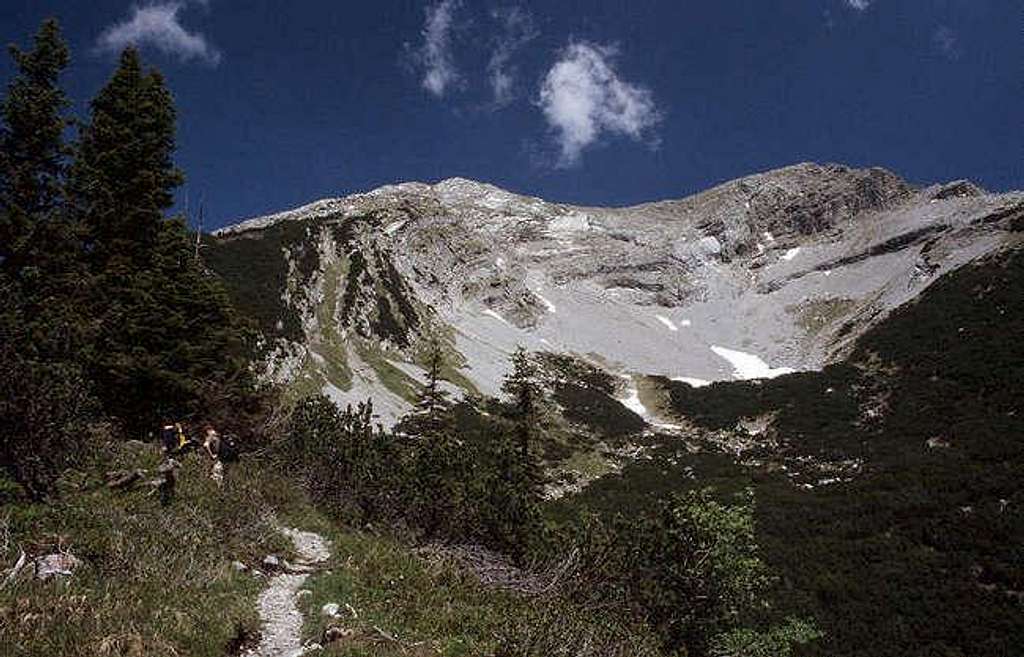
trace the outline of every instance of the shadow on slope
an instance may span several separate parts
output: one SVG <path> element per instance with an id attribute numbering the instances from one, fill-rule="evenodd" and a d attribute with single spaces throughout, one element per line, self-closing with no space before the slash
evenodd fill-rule
<path id="1" fill-rule="evenodd" d="M 903 307 L 861 339 L 850 359 L 819 372 L 801 373 L 766 381 L 722 383 L 699 389 L 659 379 L 672 409 L 694 426 L 686 441 L 666 436 L 619 475 L 601 478 L 579 494 L 551 505 L 553 515 L 571 514 L 586 506 L 608 512 L 628 510 L 674 490 L 715 485 L 724 494 L 753 483 L 757 489 L 759 533 L 767 561 L 784 576 L 775 611 L 813 614 L 827 635 L 822 649 L 835 656 L 961 655 L 983 657 L 1014 654 L 1024 642 L 1024 491 L 1024 411 L 1021 407 L 1024 377 L 1024 310 L 1024 251 L 989 258 L 941 279 L 917 302 Z"/>

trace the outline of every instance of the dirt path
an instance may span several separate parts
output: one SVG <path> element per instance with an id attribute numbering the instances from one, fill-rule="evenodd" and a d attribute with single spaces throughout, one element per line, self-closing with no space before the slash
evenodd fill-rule
<path id="1" fill-rule="evenodd" d="M 261 595 L 258 602 L 260 615 L 263 625 L 260 643 L 254 650 L 248 653 L 251 657 L 294 657 L 302 654 L 301 633 L 303 618 L 297 607 L 297 593 L 309 575 L 305 570 L 329 558 L 330 553 L 327 541 L 321 535 L 282 527 L 282 532 L 292 540 L 299 555 L 299 559 L 288 572 L 278 574 L 271 579 L 268 587 Z"/>

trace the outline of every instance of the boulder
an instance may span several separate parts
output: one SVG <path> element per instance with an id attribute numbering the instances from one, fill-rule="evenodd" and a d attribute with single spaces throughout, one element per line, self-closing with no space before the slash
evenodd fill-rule
<path id="1" fill-rule="evenodd" d="M 37 557 L 35 560 L 36 577 L 41 580 L 45 580 L 55 577 L 62 577 L 72 575 L 74 570 L 79 567 L 82 563 L 78 558 L 70 554 L 64 553 L 56 553 Z"/>

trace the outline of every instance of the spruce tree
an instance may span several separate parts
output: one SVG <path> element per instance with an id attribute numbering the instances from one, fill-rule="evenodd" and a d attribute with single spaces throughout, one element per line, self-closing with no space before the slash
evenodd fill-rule
<path id="1" fill-rule="evenodd" d="M 506 535 L 510 550 L 516 559 L 522 560 L 542 527 L 539 509 L 543 476 L 541 464 L 536 454 L 538 450 L 537 442 L 548 412 L 539 378 L 539 370 L 521 345 L 512 356 L 512 368 L 502 385 L 502 390 L 511 401 L 513 426 L 510 435 L 504 437 L 502 461 L 505 481 L 504 499 L 498 502 L 505 511 L 506 527 L 502 530 Z"/>
<path id="2" fill-rule="evenodd" d="M 176 114 L 172 97 L 161 74 L 154 70 L 144 71 L 138 52 L 131 47 L 122 52 L 118 69 L 92 102 L 90 122 L 83 129 L 73 170 L 73 188 L 77 202 L 86 222 L 96 267 L 102 273 L 115 276 L 148 266 L 160 235 L 165 212 L 173 206 L 173 191 L 184 182 L 182 174 L 173 164 Z"/>
<path id="3" fill-rule="evenodd" d="M 90 364 L 109 411 L 124 420 L 130 433 L 140 434 L 164 418 L 209 411 L 211 404 L 227 404 L 250 389 L 251 382 L 245 361 L 242 334 L 222 285 L 196 260 L 184 222 L 164 217 L 173 204 L 173 191 L 183 180 L 173 163 L 176 108 L 162 76 L 154 70 L 145 71 L 135 49 L 125 50 L 116 71 L 91 104 L 91 119 L 82 131 L 76 160 L 72 168 L 72 191 L 88 237 L 87 249 L 97 289 L 93 307 L 101 327 Z"/>
<path id="4" fill-rule="evenodd" d="M 40 225 L 51 217 L 62 201 L 67 149 L 63 137 L 67 122 L 64 116 L 68 101 L 58 82 L 60 74 L 69 63 L 69 53 L 56 20 L 50 19 L 42 24 L 35 37 L 33 49 L 25 52 L 13 45 L 9 48 L 17 71 L 0 106 L 0 236 L 0 262 L 6 270 L 13 271 L 30 261 L 30 251 L 41 252 L 33 237 Z"/>
<path id="5" fill-rule="evenodd" d="M 96 404 L 80 364 L 81 350 L 88 337 L 88 322 L 80 310 L 89 279 L 84 272 L 73 223 L 67 211 L 65 190 L 68 149 L 64 141 L 66 97 L 57 80 L 70 58 L 56 21 L 48 20 L 41 25 L 30 51 L 9 47 L 17 71 L 0 103 L 0 331 L 0 480 L 5 473 L 36 499 L 48 493 L 63 468 L 86 459 L 90 451 L 88 426 L 96 417 Z"/>
<path id="6" fill-rule="evenodd" d="M 511 357 L 512 368 L 502 385 L 502 390 L 509 398 L 512 405 L 520 460 L 524 468 L 532 471 L 531 444 L 536 440 L 543 418 L 544 395 L 539 383 L 539 374 L 537 368 L 523 347 L 519 346 Z"/>
<path id="7" fill-rule="evenodd" d="M 440 339 L 436 336 L 431 336 L 428 344 L 427 365 L 427 380 L 420 392 L 420 396 L 416 403 L 416 407 L 419 417 L 414 424 L 419 435 L 437 438 L 446 426 L 445 416 L 449 408 L 447 393 L 441 386 L 445 361 Z"/>
<path id="8" fill-rule="evenodd" d="M 39 27 L 31 50 L 9 47 L 17 72 L 0 104 L 0 275 L 5 293 L 3 324 L 15 334 L 2 336 L 28 358 L 51 360 L 77 360 L 89 319 L 81 315 L 81 302 L 90 282 L 82 267 L 82 252 L 73 218 L 67 211 L 66 182 L 68 148 L 63 136 L 69 121 L 63 116 L 69 102 L 58 81 L 70 57 L 56 20 L 48 19 Z"/>

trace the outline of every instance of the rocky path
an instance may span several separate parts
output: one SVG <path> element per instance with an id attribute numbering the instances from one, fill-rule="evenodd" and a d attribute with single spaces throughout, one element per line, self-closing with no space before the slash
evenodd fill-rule
<path id="1" fill-rule="evenodd" d="M 282 532 L 292 540 L 299 555 L 298 561 L 271 579 L 268 587 L 261 595 L 258 602 L 260 615 L 263 625 L 260 644 L 247 655 L 251 657 L 296 657 L 304 652 L 301 642 L 302 615 L 298 609 L 297 602 L 298 591 L 309 575 L 313 567 L 329 558 L 330 552 L 327 541 L 321 535 L 283 527 Z"/>

